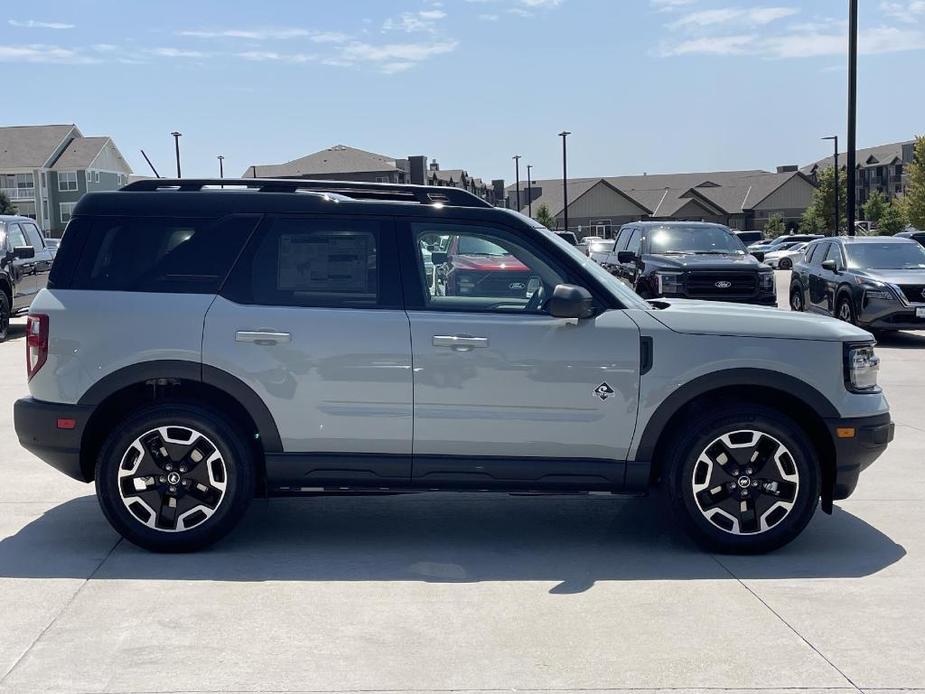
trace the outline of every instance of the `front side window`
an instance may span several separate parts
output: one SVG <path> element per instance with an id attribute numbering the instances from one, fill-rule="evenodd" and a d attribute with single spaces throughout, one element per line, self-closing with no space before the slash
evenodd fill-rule
<path id="1" fill-rule="evenodd" d="M 504 231 L 488 227 L 442 224 L 414 223 L 413 228 L 419 275 L 424 282 L 425 308 L 433 310 L 453 310 L 528 313 L 541 313 L 544 299 L 549 297 L 557 284 L 567 283 L 564 275 L 548 261 Z"/>
<path id="2" fill-rule="evenodd" d="M 46 248 L 43 241 L 42 236 L 38 230 L 38 227 L 33 224 L 23 224 L 30 245 L 34 247 L 36 251 Z"/>
<path id="3" fill-rule="evenodd" d="M 836 263 L 836 267 L 841 268 L 843 264 L 842 264 L 840 248 L 837 243 L 830 243 L 828 251 L 823 261 L 828 260 L 834 260 Z"/>
<path id="4" fill-rule="evenodd" d="M 74 191 L 78 191 L 77 173 L 73 171 L 68 172 L 58 172 L 58 189 L 63 192 Z"/>
<path id="5" fill-rule="evenodd" d="M 279 217 L 273 220 L 260 238 L 253 241 L 232 274 L 223 295 L 240 303 L 274 306 L 329 307 L 340 308 L 374 308 L 381 305 L 379 250 L 381 245 L 380 222 Z"/>
<path id="6" fill-rule="evenodd" d="M 918 270 L 925 269 L 925 249 L 919 243 L 871 242 L 849 244 L 846 248 L 849 269 L 905 269 Z"/>
<path id="7" fill-rule="evenodd" d="M 641 246 L 641 230 L 638 228 L 633 228 L 628 240 L 626 250 L 638 255 L 640 254 Z"/>

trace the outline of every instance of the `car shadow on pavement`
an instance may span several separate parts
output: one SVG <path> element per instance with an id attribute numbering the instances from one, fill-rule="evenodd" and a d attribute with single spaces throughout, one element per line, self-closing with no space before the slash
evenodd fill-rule
<path id="1" fill-rule="evenodd" d="M 223 541 L 200 553 L 171 555 L 149 553 L 119 539 L 107 525 L 93 497 L 83 497 L 55 506 L 0 543 L 0 577 L 121 579 L 239 581 L 415 581 L 457 583 L 488 581 L 554 581 L 550 593 L 567 594 L 588 591 L 597 581 L 730 579 L 862 577 L 873 574 L 902 559 L 905 549 L 861 519 L 837 507 L 832 517 L 819 513 L 799 539 L 775 553 L 758 557 L 712 555 L 700 550 L 674 528 L 661 500 L 596 497 L 513 497 L 497 494 L 421 494 L 380 497 L 326 497 L 256 501 L 240 526 Z"/>
<path id="2" fill-rule="evenodd" d="M 879 347 L 903 349 L 921 349 L 925 348 L 925 332 L 911 332 L 898 331 L 894 332 L 879 333 L 875 336 Z"/>
<path id="3" fill-rule="evenodd" d="M 6 340 L 8 342 L 19 339 L 24 338 L 26 331 L 26 327 L 24 322 L 13 320 L 15 321 L 10 323 Z"/>

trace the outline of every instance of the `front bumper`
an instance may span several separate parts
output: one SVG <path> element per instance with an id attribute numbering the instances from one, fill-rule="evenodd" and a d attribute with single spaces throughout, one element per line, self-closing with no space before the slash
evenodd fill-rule
<path id="1" fill-rule="evenodd" d="M 844 499 L 852 494 L 857 485 L 860 473 L 874 462 L 885 450 L 894 437 L 894 426 L 889 413 L 866 417 L 841 419 L 827 419 L 826 424 L 835 447 L 835 477 L 833 483 L 833 499 L 838 500 Z"/>
<path id="2" fill-rule="evenodd" d="M 30 397 L 17 400 L 14 405 L 14 426 L 21 445 L 45 462 L 66 475 L 83 482 L 89 481 L 81 470 L 80 452 L 82 437 L 92 411 L 92 407 L 38 401 Z M 62 428 L 61 424 L 70 427 L 70 423 L 61 420 L 73 420 L 73 428 Z"/>
<path id="3" fill-rule="evenodd" d="M 860 304 L 856 306 L 858 323 L 862 327 L 877 330 L 925 330 L 925 317 L 916 317 L 917 309 L 925 309 L 925 303 L 911 303 L 894 299 L 884 299 L 872 297 L 865 293 L 856 300 Z"/>

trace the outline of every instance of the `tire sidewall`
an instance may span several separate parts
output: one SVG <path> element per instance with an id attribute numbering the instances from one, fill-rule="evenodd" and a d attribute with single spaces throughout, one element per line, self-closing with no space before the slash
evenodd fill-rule
<path id="1" fill-rule="evenodd" d="M 792 269 L 792 262 L 788 259 L 782 259 L 779 263 L 779 269 L 784 270 L 788 270 Z"/>
<path id="2" fill-rule="evenodd" d="M 0 342 L 4 342 L 8 336 L 10 317 L 11 319 L 11 306 L 4 290 L 0 289 Z"/>
<path id="3" fill-rule="evenodd" d="M 149 407 L 132 415 L 112 429 L 112 433 L 103 445 L 96 466 L 95 482 L 98 499 L 105 516 L 120 534 L 135 545 L 154 551 L 181 552 L 202 548 L 216 541 L 229 532 L 240 519 L 254 494 L 254 468 L 252 456 L 232 427 L 221 417 L 198 406 L 182 404 L 162 404 Z M 225 463 L 227 480 L 224 496 L 218 508 L 212 516 L 188 531 L 176 532 L 157 531 L 144 525 L 128 510 L 121 498 L 118 485 L 118 471 L 123 457 L 128 448 L 138 437 L 155 428 L 165 426 L 187 427 L 206 435 L 219 450 Z"/>
<path id="4" fill-rule="evenodd" d="M 669 481 L 669 491 L 675 512 L 679 514 L 689 533 L 701 544 L 714 551 L 741 553 L 761 553 L 776 549 L 791 541 L 804 529 L 812 517 L 818 504 L 820 489 L 820 476 L 818 459 L 805 433 L 795 422 L 771 409 L 745 405 L 735 410 L 725 409 L 710 416 L 701 417 L 690 423 L 675 449 Z M 794 506 L 786 517 L 771 529 L 763 533 L 748 535 L 733 535 L 715 526 L 703 516 L 694 498 L 692 480 L 695 463 L 706 446 L 718 437 L 739 429 L 752 429 L 773 436 L 790 450 L 799 475 L 799 487 Z"/>
<path id="5" fill-rule="evenodd" d="M 854 309 L 851 301 L 848 296 L 843 295 L 839 299 L 836 305 L 836 319 L 845 320 L 841 318 L 842 307 L 847 305 L 849 316 L 847 322 L 853 325 L 856 323 L 856 319 Z"/>
<path id="6" fill-rule="evenodd" d="M 790 306 L 791 310 L 801 312 L 804 310 L 804 299 L 802 289 L 799 287 L 795 286 L 791 288 L 790 297 Z M 799 304 L 799 308 L 794 307 L 795 297 Z"/>

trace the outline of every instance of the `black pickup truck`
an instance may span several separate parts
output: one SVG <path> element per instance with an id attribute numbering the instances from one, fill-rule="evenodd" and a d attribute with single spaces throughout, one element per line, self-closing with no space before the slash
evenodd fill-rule
<path id="1" fill-rule="evenodd" d="M 10 318 L 28 310 L 35 295 L 46 285 L 53 259 L 53 252 L 46 247 L 44 236 L 32 218 L 10 215 L 0 215 L 0 343 L 6 339 L 9 327 Z"/>

